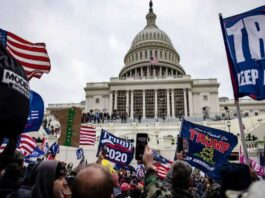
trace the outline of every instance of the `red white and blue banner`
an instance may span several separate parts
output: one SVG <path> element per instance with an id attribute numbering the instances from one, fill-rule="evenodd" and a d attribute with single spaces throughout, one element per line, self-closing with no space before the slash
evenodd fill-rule
<path id="1" fill-rule="evenodd" d="M 225 131 L 204 126 L 192 123 L 183 119 L 181 128 L 180 135 L 183 139 L 183 150 L 187 151 L 185 160 L 190 164 L 204 172 L 206 174 L 214 178 L 218 178 L 218 169 L 224 164 L 228 162 L 228 157 L 231 153 L 233 149 L 238 143 L 237 136 L 234 135 Z"/>
<path id="2" fill-rule="evenodd" d="M 107 131 L 103 129 L 102 128 L 97 154 L 97 157 L 100 150 L 101 150 L 105 153 L 106 159 L 113 162 L 117 164 L 131 164 L 129 163 L 133 160 L 134 152 L 134 147 L 133 142 L 132 140 L 128 140 L 117 137 Z"/>
<path id="3" fill-rule="evenodd" d="M 244 13 L 233 16 L 223 19 L 220 14 L 220 19 L 227 55 L 229 66 L 230 73 L 234 94 L 235 100 L 241 97 L 248 96 L 256 100 L 261 100 L 265 99 L 265 6 L 263 6 Z"/>

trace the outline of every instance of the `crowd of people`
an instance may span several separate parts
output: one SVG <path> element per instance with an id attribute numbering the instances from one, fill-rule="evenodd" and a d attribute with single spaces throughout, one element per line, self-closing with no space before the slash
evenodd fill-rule
<path id="1" fill-rule="evenodd" d="M 200 173 L 200 171 L 191 167 L 187 162 L 183 160 L 182 153 L 177 153 L 177 160 L 172 164 L 170 169 L 165 178 L 161 180 L 158 175 L 155 168 L 152 149 L 146 146 L 142 162 L 145 168 L 144 177 L 140 177 L 136 172 L 130 171 L 123 169 L 116 170 L 103 165 L 104 154 L 100 153 L 97 162 L 89 164 L 85 163 L 83 158 L 77 167 L 73 168 L 71 164 L 66 164 L 62 162 L 54 160 L 38 160 L 29 164 L 25 168 L 23 158 L 19 153 L 15 153 L 10 162 L 0 172 L 0 197 L 15 198 L 65 198 L 69 197 L 76 198 L 139 198 L 144 197 L 151 198 L 176 197 L 174 198 L 205 197 L 256 197 L 254 198 L 264 197 L 265 189 L 259 187 L 265 184 L 263 178 L 259 178 L 251 168 L 244 164 L 230 163 L 224 166 L 220 170 L 220 180 L 214 180 Z"/>

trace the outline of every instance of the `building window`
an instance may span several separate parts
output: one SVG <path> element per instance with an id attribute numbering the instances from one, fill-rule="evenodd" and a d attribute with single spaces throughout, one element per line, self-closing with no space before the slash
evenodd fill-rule
<path id="1" fill-rule="evenodd" d="M 147 51 L 145 51 L 145 59 L 147 59 Z"/>
<path id="2" fill-rule="evenodd" d="M 184 116 L 184 93 L 183 89 L 174 89 L 174 102 L 175 110 L 175 114 L 174 116 L 180 119 Z"/>
<path id="3" fill-rule="evenodd" d="M 255 112 L 255 116 L 258 116 L 260 114 L 257 112 Z"/>
<path id="4" fill-rule="evenodd" d="M 245 117 L 248 117 L 249 115 L 249 113 L 247 111 L 245 114 Z"/>
<path id="5" fill-rule="evenodd" d="M 142 52 L 140 52 L 140 59 L 142 59 Z"/>
<path id="6" fill-rule="evenodd" d="M 98 99 L 97 97 L 95 100 L 95 104 L 96 102 L 98 104 L 100 101 L 99 97 Z"/>
<path id="7" fill-rule="evenodd" d="M 123 91 L 118 91 L 117 94 L 117 114 L 121 116 L 123 114 L 126 112 L 126 91 L 121 90 Z"/>
<path id="8" fill-rule="evenodd" d="M 208 100 L 208 96 L 207 95 L 203 95 L 203 100 L 206 101 Z"/>
<path id="9" fill-rule="evenodd" d="M 157 51 L 155 51 L 155 56 L 157 59 L 158 56 Z"/>
<path id="10" fill-rule="evenodd" d="M 152 51 L 150 51 L 150 57 L 152 57 Z"/>
<path id="11" fill-rule="evenodd" d="M 160 51 L 160 58 L 162 58 L 162 51 Z"/>
<path id="12" fill-rule="evenodd" d="M 158 99 L 157 98 L 158 105 L 157 103 L 158 114 L 157 116 L 161 118 L 165 119 L 167 112 L 167 100 L 166 89 L 161 89 L 157 90 L 157 97 Z"/>
<path id="13" fill-rule="evenodd" d="M 149 118 L 154 118 L 155 115 L 154 110 L 154 106 L 155 100 L 154 96 L 155 96 L 154 90 L 147 90 L 145 91 L 146 107 L 146 117 Z"/>
<path id="14" fill-rule="evenodd" d="M 163 53 L 165 54 L 165 59 L 167 59 L 167 52 Z"/>
<path id="15" fill-rule="evenodd" d="M 138 53 L 136 53 L 136 62 L 138 59 Z"/>

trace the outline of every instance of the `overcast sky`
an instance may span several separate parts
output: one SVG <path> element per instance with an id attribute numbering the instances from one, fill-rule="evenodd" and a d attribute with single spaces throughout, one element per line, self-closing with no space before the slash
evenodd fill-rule
<path id="1" fill-rule="evenodd" d="M 84 88 L 87 82 L 96 82 L 109 81 L 110 77 L 117 77 L 121 69 L 124 65 L 123 61 L 125 55 L 129 49 L 132 41 L 136 34 L 142 30 L 146 24 L 145 18 L 149 8 L 149 0 L 23 0 L 3 1 L 0 7 L 0 18 L 1 28 L 14 33 L 31 42 L 45 42 L 52 65 L 50 73 L 45 75 L 40 79 L 34 79 L 30 81 L 31 88 L 42 96 L 46 104 L 55 103 L 79 102 L 85 99 Z M 156 21 L 159 28 L 166 32 L 180 56 L 180 63 L 187 73 L 194 79 L 216 78 L 220 84 L 219 97 L 226 96 L 233 99 L 233 94 L 219 20 L 218 14 L 222 13 L 224 18 L 264 5 L 264 0 L 153 0 L 153 9 L 157 17 Z"/>

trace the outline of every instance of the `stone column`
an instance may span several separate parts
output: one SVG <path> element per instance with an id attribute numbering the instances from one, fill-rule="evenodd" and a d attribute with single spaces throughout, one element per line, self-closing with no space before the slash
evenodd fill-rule
<path id="1" fill-rule="evenodd" d="M 114 92 L 115 96 L 114 94 L 115 97 L 114 102 L 114 109 L 117 110 L 117 90 L 115 90 Z"/>
<path id="2" fill-rule="evenodd" d="M 143 78 L 144 77 L 143 68 L 142 66 L 141 68 L 141 77 Z"/>
<path id="3" fill-rule="evenodd" d="M 133 90 L 131 90 L 131 107 L 130 118 L 133 119 L 134 113 L 133 102 L 134 104 L 133 95 L 134 97 L 133 93 Z"/>
<path id="4" fill-rule="evenodd" d="M 175 110 L 174 97 L 174 89 L 171 89 L 171 94 L 172 100 L 171 98 L 172 104 L 172 117 L 175 118 Z"/>
<path id="5" fill-rule="evenodd" d="M 158 68 L 160 69 L 159 72 L 160 77 L 162 77 L 162 67 Z"/>
<path id="6" fill-rule="evenodd" d="M 188 90 L 188 94 L 189 108 L 189 116 L 192 117 L 193 115 L 193 102 L 191 89 Z"/>
<path id="7" fill-rule="evenodd" d="M 128 116 L 129 114 L 129 92 L 130 91 L 126 90 L 126 112 Z"/>
<path id="8" fill-rule="evenodd" d="M 157 118 L 158 117 L 157 112 L 158 114 L 158 108 L 157 95 L 157 89 L 153 90 L 155 91 L 155 117 Z"/>
<path id="9" fill-rule="evenodd" d="M 113 101 L 113 92 L 111 89 L 109 96 L 109 113 L 111 116 L 113 109 L 113 105 L 112 107 Z"/>
<path id="10" fill-rule="evenodd" d="M 187 99 L 186 94 L 186 90 L 184 87 L 183 91 L 184 97 L 184 117 L 187 117 Z"/>
<path id="11" fill-rule="evenodd" d="M 143 111 L 142 109 L 143 113 L 143 118 L 146 118 L 146 109 L 145 111 L 146 107 L 145 106 L 146 102 L 145 95 L 145 90 L 143 90 Z"/>
<path id="12" fill-rule="evenodd" d="M 148 65 L 147 70 L 147 77 L 150 77 L 150 67 Z"/>
<path id="13" fill-rule="evenodd" d="M 168 68 L 166 66 L 166 70 L 165 74 L 166 78 L 168 75 Z"/>
<path id="14" fill-rule="evenodd" d="M 166 89 L 167 99 L 167 116 L 169 119 L 170 115 L 170 102 L 169 93 L 169 89 Z"/>

